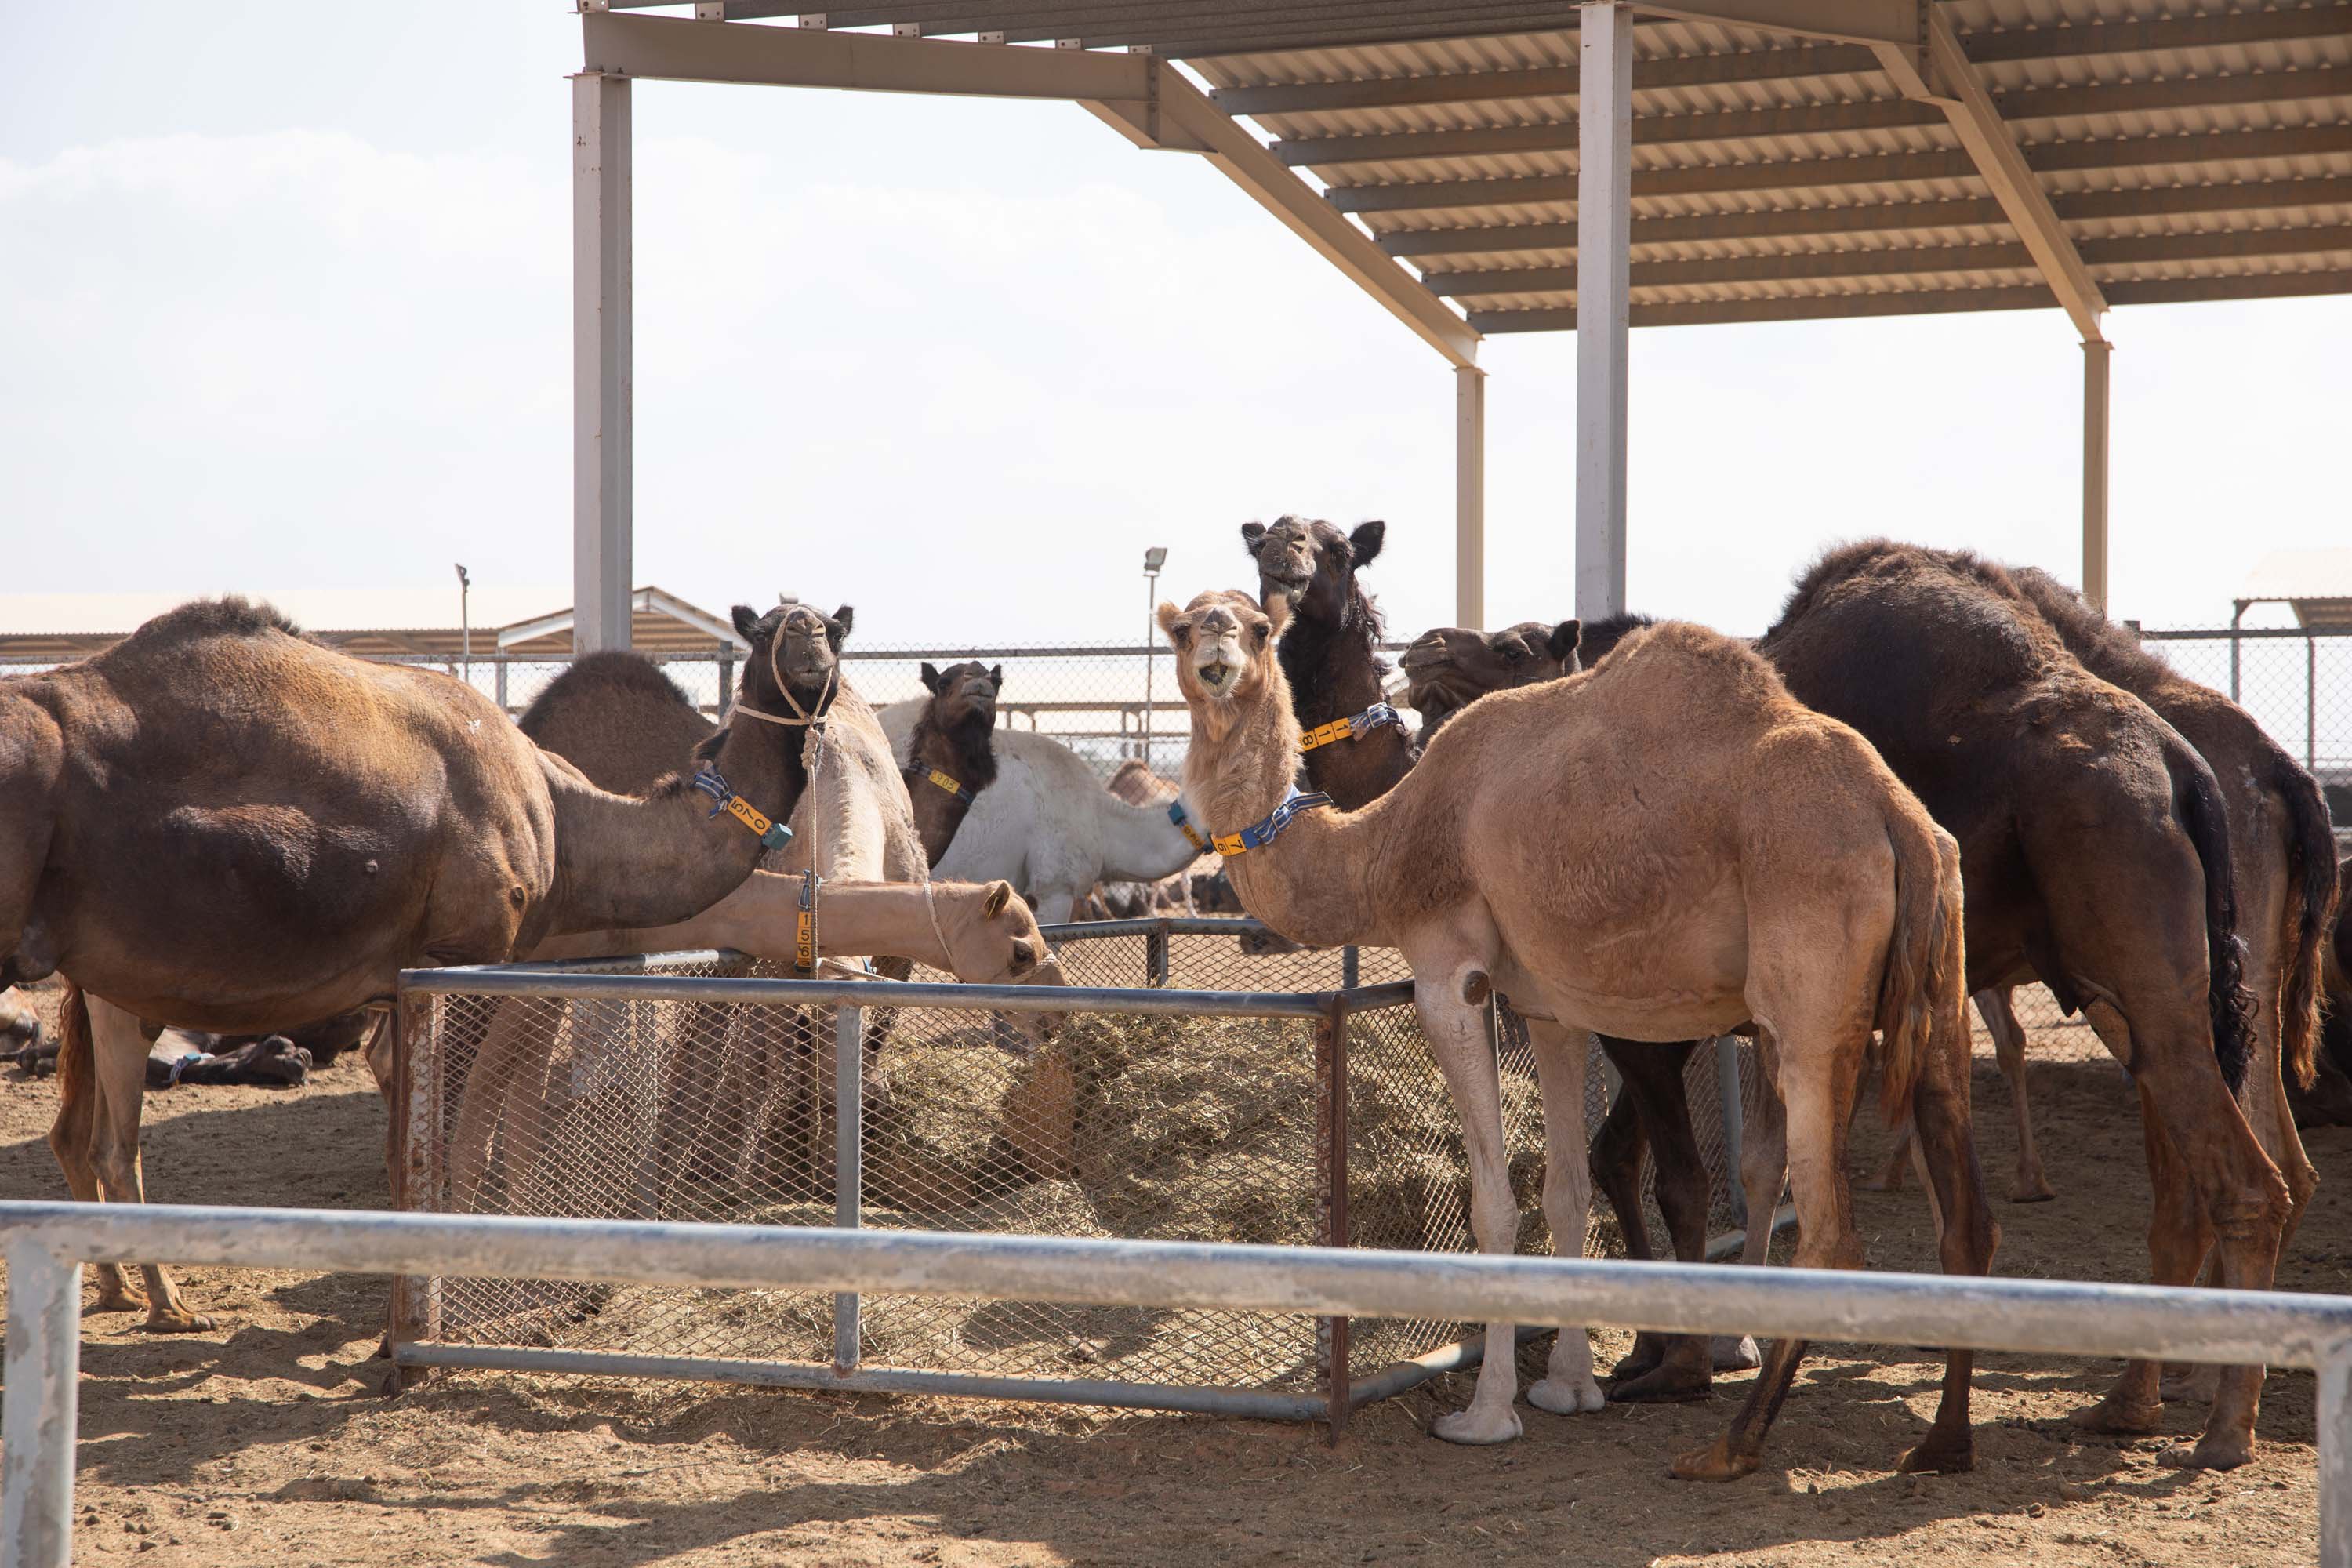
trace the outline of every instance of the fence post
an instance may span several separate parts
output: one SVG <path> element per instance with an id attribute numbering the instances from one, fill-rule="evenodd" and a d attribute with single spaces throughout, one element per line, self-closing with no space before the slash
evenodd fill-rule
<path id="1" fill-rule="evenodd" d="M 1738 1041 L 1735 1036 L 1716 1037 L 1716 1068 L 1721 1120 L 1725 1140 L 1727 1168 L 1726 1178 L 1734 1213 L 1742 1226 L 1748 1222 L 1741 1169 L 1744 1135 L 1744 1115 Z"/>
<path id="2" fill-rule="evenodd" d="M 406 1211 L 444 1213 L 447 1207 L 441 1185 L 438 1030 L 425 1026 L 426 1009 L 447 1005 L 419 997 L 403 986 L 396 993 L 392 1023 L 393 1077 L 390 1176 L 394 1208 Z M 387 1390 L 409 1387 L 424 1380 L 429 1369 L 399 1365 L 399 1346 L 439 1338 L 439 1280 L 430 1276 L 400 1276 L 392 1280 L 385 1349 L 395 1360 Z"/>
<path id="3" fill-rule="evenodd" d="M 1342 947 L 1342 985 L 1352 989 L 1360 984 L 1360 955 L 1359 947 L 1352 943 Z"/>
<path id="4" fill-rule="evenodd" d="M 2310 628 L 2305 626 L 2306 656 L 2306 725 L 2305 770 L 2315 773 L 2316 697 L 2316 639 Z"/>
<path id="5" fill-rule="evenodd" d="M 501 711 L 510 712 L 509 702 L 509 660 L 502 657 L 497 663 L 495 671 L 496 700 Z"/>
<path id="6" fill-rule="evenodd" d="M 17 1237 L 6 1246 L 9 1294 L 6 1330 L 5 1415 L 0 1415 L 0 1558 L 14 1568 L 70 1568 L 72 1496 L 78 1431 L 78 1385 L 82 1268 L 37 1241 Z"/>
<path id="7" fill-rule="evenodd" d="M 862 1007 L 843 1006 L 837 1010 L 835 1027 L 835 1224 L 841 1229 L 860 1227 L 862 1203 Z M 836 1372 L 845 1373 L 856 1370 L 860 1361 L 861 1304 L 858 1293 L 836 1293 L 834 1303 L 835 1332 L 834 1362 Z"/>
<path id="8" fill-rule="evenodd" d="M 2352 1343 L 2339 1343 L 2330 1350 L 2318 1370 L 2316 1411 L 2319 1508 L 2319 1563 L 2322 1568 L 2352 1568 Z"/>
<path id="9" fill-rule="evenodd" d="M 719 722 L 725 723 L 731 707 L 735 686 L 733 648 L 731 645 L 724 645 L 718 658 L 718 692 L 715 705 Z"/>
<path id="10" fill-rule="evenodd" d="M 1344 994 L 1333 994 L 1328 1001 L 1325 1016 L 1318 1021 L 1315 1046 L 1318 1100 L 1323 1245 L 1339 1248 L 1352 1246 L 1349 1213 L 1348 1077 L 1346 1035 L 1348 1006 Z M 1336 1447 L 1342 1436 L 1350 1409 L 1351 1375 L 1349 1318 L 1330 1317 L 1318 1321 L 1318 1347 L 1322 1355 L 1328 1409 L 1328 1442 Z"/>
<path id="11" fill-rule="evenodd" d="M 1171 934 L 1167 922 L 1163 921 L 1146 935 L 1147 985 L 1155 988 L 1166 988 L 1170 979 Z"/>

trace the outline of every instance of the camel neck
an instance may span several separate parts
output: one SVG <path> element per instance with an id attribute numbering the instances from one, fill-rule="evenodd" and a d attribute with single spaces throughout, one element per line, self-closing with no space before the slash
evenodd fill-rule
<path id="1" fill-rule="evenodd" d="M 691 919 L 663 926 L 585 931 L 551 939 L 530 952 L 531 958 L 560 959 L 728 948 L 759 958 L 787 963 L 793 961 L 802 879 L 755 870 L 735 889 Z M 924 889 L 915 885 L 845 883 L 823 887 L 819 898 L 819 936 L 824 955 L 845 957 L 901 956 L 942 969 L 951 968 L 923 904 Z M 957 889 L 937 889 L 940 921 L 949 921 Z"/>
<path id="2" fill-rule="evenodd" d="M 1363 882 L 1370 868 L 1379 864 L 1381 825 L 1367 815 L 1326 806 L 1298 812 L 1274 842 L 1223 859 L 1224 869 L 1247 910 L 1286 937 L 1316 947 L 1385 942 Z M 1299 731 L 1285 682 L 1276 678 L 1221 736 L 1214 733 L 1196 703 L 1184 775 L 1184 808 L 1202 834 L 1232 834 L 1266 818 L 1289 795 L 1296 775 Z"/>
<path id="3" fill-rule="evenodd" d="M 992 742 L 993 714 L 970 713 L 952 724 L 940 724 L 932 707 L 928 704 L 908 740 L 909 764 L 902 770 L 926 858 L 934 868 L 946 853 L 980 792 L 994 782 L 997 767 Z"/>
<path id="4" fill-rule="evenodd" d="M 1350 597 L 1348 617 L 1337 625 L 1301 617 L 1287 629 L 1279 650 L 1281 666 L 1293 695 L 1293 709 L 1302 728 L 1310 729 L 1353 717 L 1384 700 L 1383 669 L 1373 643 L 1370 617 Z M 1307 754 L 1306 768 L 1313 788 L 1330 794 L 1342 809 L 1357 810 L 1384 794 L 1409 772 L 1415 758 L 1411 740 L 1402 726 L 1383 725 L 1355 739 L 1318 747 Z"/>

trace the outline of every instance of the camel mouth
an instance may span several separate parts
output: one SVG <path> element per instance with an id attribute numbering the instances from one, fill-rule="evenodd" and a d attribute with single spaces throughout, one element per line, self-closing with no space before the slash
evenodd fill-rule
<path id="1" fill-rule="evenodd" d="M 1280 574 L 1262 570 L 1261 575 L 1270 590 L 1278 591 L 1294 597 L 1303 595 L 1312 583 L 1312 573 L 1292 575 Z"/>
<path id="2" fill-rule="evenodd" d="M 1196 668 L 1196 674 L 1205 688 L 1213 692 L 1221 691 L 1235 668 L 1220 660 Z"/>

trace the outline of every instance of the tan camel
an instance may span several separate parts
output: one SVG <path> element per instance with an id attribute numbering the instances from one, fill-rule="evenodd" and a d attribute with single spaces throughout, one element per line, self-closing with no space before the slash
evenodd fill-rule
<path id="1" fill-rule="evenodd" d="M 1227 590 L 1159 608 L 1192 720 L 1183 805 L 1215 833 L 1244 905 L 1286 936 L 1311 945 L 1394 944 L 1412 964 L 1421 1023 L 1463 1119 L 1480 1250 L 1510 1251 L 1518 1224 L 1504 1160 L 1496 1067 L 1482 1007 L 1498 987 L 1528 1012 L 1547 1118 L 1546 1211 L 1558 1250 L 1580 1251 L 1590 1195 L 1581 1123 L 1586 1031 L 1673 1042 L 1753 1023 L 1775 1044 L 1802 1229 L 1799 1264 L 1834 1268 L 1861 1262 L 1843 1160 L 1846 1125 L 1874 1025 L 1887 1036 L 1883 1112 L 1916 1118 L 1944 1220 L 1941 1256 L 1948 1272 L 1984 1273 L 1997 1238 L 1970 1142 L 1958 850 L 1856 733 L 1801 707 L 1752 650 L 1703 628 L 1674 622 L 1643 632 L 1597 671 L 1482 699 L 1446 725 L 1413 770 L 1368 807 L 1353 813 L 1290 805 L 1300 731 L 1276 647 L 1288 609 Z M 1805 1346 L 1776 1342 L 1747 1405 L 1716 1445 L 1675 1460 L 1676 1476 L 1724 1479 L 1750 1472 Z M 1472 1405 L 1437 1423 L 1438 1436 L 1460 1442 L 1504 1442 L 1518 1434 L 1512 1325 L 1490 1324 Z M 1969 1353 L 1951 1352 L 1935 1426 L 1902 1462 L 1908 1470 L 1968 1468 Z M 1600 1407 L 1586 1334 L 1563 1331 L 1530 1402 L 1562 1414 Z"/>
<path id="2" fill-rule="evenodd" d="M 677 775 L 640 797 L 605 794 L 533 745 L 472 687 L 429 669 L 368 663 L 309 640 L 274 610 L 235 598 L 184 605 L 91 660 L 0 684 L 0 973 L 10 983 L 61 972 L 89 994 L 89 1021 L 59 1053 L 60 1110 L 50 1140 L 77 1199 L 140 1201 L 139 1126 L 149 1037 L 165 1024 L 224 1033 L 267 1032 L 386 999 L 402 967 L 501 960 L 562 931 L 662 924 L 698 913 L 745 879 L 761 851 L 761 837 Z M 713 741 L 701 763 L 750 812 L 791 813 L 805 783 L 796 717 L 828 706 L 843 626 L 805 611 L 736 612 L 736 626 L 752 646 L 741 679 L 741 710 L 762 716 Z M 211 1326 L 180 1300 L 163 1268 L 147 1266 L 143 1300 L 115 1268 L 100 1269 L 101 1309 L 147 1308 L 149 1330 L 181 1332 Z"/>

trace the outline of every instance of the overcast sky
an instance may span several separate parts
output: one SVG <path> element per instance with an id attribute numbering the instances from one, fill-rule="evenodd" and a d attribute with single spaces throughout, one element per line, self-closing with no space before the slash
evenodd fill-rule
<path id="1" fill-rule="evenodd" d="M 636 86 L 636 577 L 714 606 L 779 592 L 858 605 L 862 643 L 1131 639 L 1144 631 L 1139 552 L 1165 543 L 1171 596 L 1247 582 L 1237 525 L 1284 512 L 1389 521 L 1389 551 L 1370 578 L 1400 632 L 1452 620 L 1452 379 L 1442 361 L 1199 159 L 1136 151 L 1078 108 L 654 83 Z M 383 6 L 109 1 L 0 7 L 0 489 L 12 592 L 444 584 L 461 558 L 479 583 L 570 584 L 568 72 L 580 61 L 576 21 L 553 0 L 425 0 Z M 2080 350 L 2059 311 L 1638 331 L 1633 337 L 1632 600 L 1748 632 L 1768 623 L 1794 569 L 1829 541 L 1883 531 L 2078 574 Z M 2115 609 L 2158 626 L 2222 622 L 2238 580 L 2267 549 L 2352 542 L 2343 434 L 2352 424 L 2352 300 L 2129 309 L 2113 313 Z M 1488 621 L 1569 614 L 1574 339 L 1549 334 L 1489 340 Z"/>

